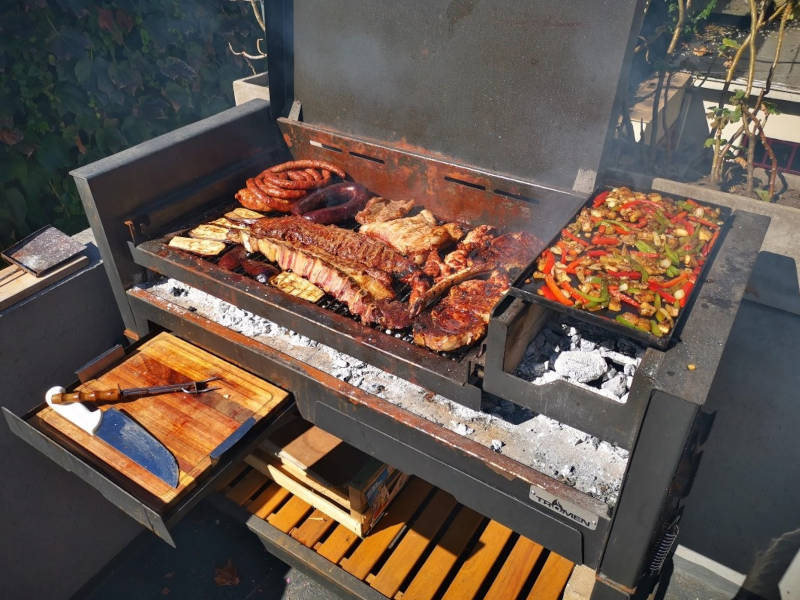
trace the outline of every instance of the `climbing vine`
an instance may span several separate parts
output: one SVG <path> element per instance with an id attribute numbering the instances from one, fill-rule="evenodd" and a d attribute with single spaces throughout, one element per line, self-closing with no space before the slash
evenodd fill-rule
<path id="1" fill-rule="evenodd" d="M 87 2 L 80 0 L 27 0 L 5 3 L 0 10 L 0 248 L 50 222 L 70 234 L 87 225 L 75 186 L 67 171 L 234 105 L 231 81 L 252 73 L 245 60 L 228 52 L 228 43 L 254 45 L 259 32 L 244 3 L 191 0 L 126 0 Z"/>

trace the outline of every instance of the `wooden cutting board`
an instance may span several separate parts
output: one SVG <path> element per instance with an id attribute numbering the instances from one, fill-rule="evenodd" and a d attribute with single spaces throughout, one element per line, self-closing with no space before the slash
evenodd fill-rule
<path id="1" fill-rule="evenodd" d="M 179 392 L 96 406 L 102 410 L 113 406 L 129 415 L 166 446 L 177 460 L 180 470 L 178 487 L 173 488 L 100 439 L 89 435 L 46 406 L 36 415 L 44 424 L 66 436 L 81 448 L 148 491 L 166 505 L 190 487 L 212 464 L 210 454 L 248 419 L 261 420 L 286 401 L 287 392 L 203 350 L 168 333 L 161 333 L 139 346 L 119 364 L 97 378 L 75 388 L 88 391 L 119 387 L 126 388 L 164 385 L 219 376 L 221 380 L 212 383 L 218 390 L 196 395 Z"/>

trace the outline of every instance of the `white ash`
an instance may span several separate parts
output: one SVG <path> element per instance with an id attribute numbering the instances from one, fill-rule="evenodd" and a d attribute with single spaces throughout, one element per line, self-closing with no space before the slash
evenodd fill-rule
<path id="1" fill-rule="evenodd" d="M 523 357 L 515 371 L 516 375 L 537 385 L 543 385 L 558 380 L 564 380 L 571 384 L 623 403 L 627 401 L 634 374 L 644 354 L 644 348 L 626 338 L 614 337 L 610 333 L 585 324 L 576 325 L 570 319 L 556 316 L 545 324 L 528 346 Z"/>
<path id="2" fill-rule="evenodd" d="M 173 279 L 166 279 L 144 285 L 150 293 L 257 340 L 415 414 L 492 449 L 494 441 L 502 443 L 496 450 L 514 460 L 570 485 L 612 507 L 616 504 L 629 455 L 627 451 L 544 416 L 502 400 L 490 401 L 483 411 L 475 411 L 334 349 Z M 545 374 L 560 377 L 552 370 Z"/>
<path id="3" fill-rule="evenodd" d="M 455 422 L 453 430 L 460 435 L 468 436 L 474 433 L 474 429 L 464 424 L 465 423 Z"/>

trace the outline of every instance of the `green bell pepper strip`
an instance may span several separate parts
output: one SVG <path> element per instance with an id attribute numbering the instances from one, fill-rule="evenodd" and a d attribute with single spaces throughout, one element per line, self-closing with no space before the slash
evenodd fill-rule
<path id="1" fill-rule="evenodd" d="M 677 253 L 669 247 L 665 247 L 665 253 L 672 263 L 672 264 L 676 266 L 680 264 L 680 259 Z"/>
<path id="2" fill-rule="evenodd" d="M 642 283 L 647 283 L 649 274 L 648 273 L 643 265 L 631 257 L 628 258 L 631 265 L 635 270 L 639 271 L 641 275 L 641 279 Z"/>
<path id="3" fill-rule="evenodd" d="M 659 327 L 658 328 L 658 324 L 655 320 L 651 320 L 650 323 L 650 329 L 651 333 L 657 337 L 661 337 L 663 335 Z"/>
<path id="4" fill-rule="evenodd" d="M 680 272 L 676 267 L 671 265 L 671 266 L 667 268 L 665 274 L 669 277 L 674 277 L 679 276 Z"/>
<path id="5" fill-rule="evenodd" d="M 634 243 L 637 249 L 644 253 L 658 253 L 655 249 L 644 241 L 639 240 Z"/>
<path id="6" fill-rule="evenodd" d="M 614 318 L 617 322 L 625 326 L 633 329 L 637 329 L 643 331 L 650 332 L 650 330 L 645 328 L 641 327 L 628 319 L 625 315 L 618 315 Z"/>

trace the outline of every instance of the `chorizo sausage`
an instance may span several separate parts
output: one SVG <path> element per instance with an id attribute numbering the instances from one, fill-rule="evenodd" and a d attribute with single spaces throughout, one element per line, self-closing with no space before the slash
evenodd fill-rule
<path id="1" fill-rule="evenodd" d="M 313 160 L 297 160 L 284 163 L 272 167 L 268 170 L 273 173 L 277 173 L 288 170 L 309 168 L 316 169 L 324 169 L 336 174 L 342 179 L 346 178 L 346 173 L 339 167 L 325 161 Z"/>

